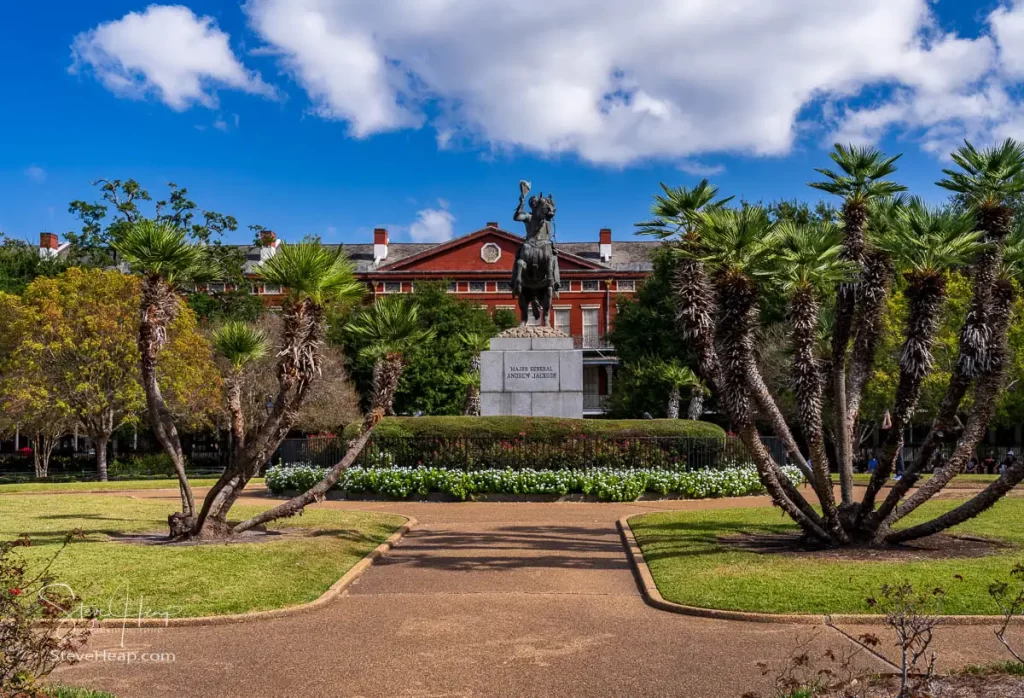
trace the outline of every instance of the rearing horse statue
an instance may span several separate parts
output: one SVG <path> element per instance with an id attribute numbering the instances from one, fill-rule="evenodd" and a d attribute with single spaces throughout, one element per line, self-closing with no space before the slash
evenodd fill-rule
<path id="1" fill-rule="evenodd" d="M 513 296 L 518 299 L 520 311 L 520 326 L 527 326 L 530 311 L 541 326 L 549 326 L 552 301 L 559 296 L 560 282 L 557 254 L 552 236 L 552 222 L 556 210 L 552 194 L 545 198 L 542 194 L 529 198 L 530 213 L 523 211 L 530 185 L 527 181 L 521 181 L 519 204 L 514 214 L 514 220 L 525 223 L 526 239 L 517 252 L 511 285 Z"/>

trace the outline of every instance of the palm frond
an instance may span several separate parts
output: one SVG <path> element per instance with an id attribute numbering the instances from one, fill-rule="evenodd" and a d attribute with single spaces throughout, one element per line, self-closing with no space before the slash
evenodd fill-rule
<path id="1" fill-rule="evenodd" d="M 262 262 L 256 270 L 257 276 L 268 284 L 281 286 L 293 301 L 308 300 L 321 306 L 331 302 L 349 302 L 357 300 L 363 296 L 365 289 L 362 283 L 356 279 L 353 266 L 343 254 L 340 247 L 334 252 L 327 250 L 317 243 L 281 244 L 275 255 Z"/>
<path id="2" fill-rule="evenodd" d="M 239 321 L 231 321 L 216 329 L 213 333 L 213 341 L 216 351 L 227 359 L 235 370 L 239 370 L 247 363 L 258 360 L 266 356 L 270 350 L 270 342 L 266 334 L 260 329 L 247 323 Z"/>
<path id="3" fill-rule="evenodd" d="M 650 235 L 664 239 L 689 232 L 699 212 L 723 208 L 734 197 L 718 198 L 719 189 L 705 179 L 692 187 L 671 187 L 663 183 L 659 184 L 665 195 L 656 195 L 651 210 L 653 219 L 635 224 L 639 228 L 638 233 L 644 235 Z"/>
<path id="4" fill-rule="evenodd" d="M 968 141 L 950 155 L 959 169 L 944 169 L 945 178 L 936 183 L 939 186 L 962 195 L 969 206 L 976 207 L 1006 204 L 1011 198 L 1024 192 L 1024 143 L 1008 138 L 1000 144 L 980 151 Z"/>
<path id="5" fill-rule="evenodd" d="M 816 168 L 817 172 L 825 177 L 824 181 L 808 183 L 810 187 L 848 199 L 867 201 L 876 197 L 891 196 L 906 190 L 904 186 L 884 179 L 896 171 L 895 163 L 901 156 L 886 157 L 882 152 L 874 148 L 836 143 L 830 157 L 838 166 L 842 173 L 825 168 Z"/>
<path id="6" fill-rule="evenodd" d="M 879 234 L 873 242 L 876 248 L 889 255 L 898 268 L 917 273 L 932 274 L 958 268 L 969 264 L 984 246 L 981 240 L 981 233 L 975 230 L 973 215 L 955 212 L 948 208 L 930 207 L 918 198 L 911 198 L 908 203 L 897 211 L 891 227 L 883 234 Z"/>
<path id="7" fill-rule="evenodd" d="M 698 213 L 695 227 L 700 243 L 698 248 L 682 253 L 697 255 L 712 272 L 723 274 L 741 274 L 753 278 L 767 276 L 774 272 L 774 260 L 777 255 L 777 235 L 766 210 L 759 206 L 750 206 L 740 209 L 719 208 Z"/>
<path id="8" fill-rule="evenodd" d="M 207 281 L 222 277 L 222 273 L 210 255 L 207 247 L 190 242 L 185 231 L 168 223 L 142 219 L 128 225 L 120 239 L 113 243 L 113 247 L 127 264 L 137 273 L 145 275 L 158 275 L 174 287 L 185 283 Z"/>
<path id="9" fill-rule="evenodd" d="M 419 305 L 396 295 L 381 298 L 358 314 L 346 327 L 346 331 L 366 342 L 362 355 L 374 359 L 390 355 L 405 356 L 414 346 L 429 341 L 434 337 L 434 331 L 421 325 L 419 315 Z"/>
<path id="10" fill-rule="evenodd" d="M 857 266 L 841 257 L 843 237 L 842 229 L 837 225 L 830 223 L 820 223 L 809 225 L 799 225 L 788 221 L 779 224 L 774 232 L 777 244 L 777 273 L 775 277 L 784 291 L 789 292 L 801 287 L 809 287 L 819 290 L 830 288 L 836 284 L 853 280 L 856 276 Z"/>

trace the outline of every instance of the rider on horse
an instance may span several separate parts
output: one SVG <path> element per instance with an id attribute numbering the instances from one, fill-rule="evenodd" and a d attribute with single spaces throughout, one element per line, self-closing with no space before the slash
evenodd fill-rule
<path id="1" fill-rule="evenodd" d="M 560 287 L 560 277 L 556 251 L 552 237 L 552 220 L 555 214 L 555 204 L 552 196 L 534 196 L 529 198 L 530 214 L 523 211 L 529 184 L 523 180 L 520 184 L 521 193 L 518 206 L 514 213 L 514 220 L 525 223 L 526 240 L 517 253 L 513 270 L 512 287 L 513 296 L 519 299 L 522 326 L 526 324 L 528 309 L 532 309 L 534 318 L 540 320 L 540 325 L 547 325 L 552 299 L 557 298 Z"/>

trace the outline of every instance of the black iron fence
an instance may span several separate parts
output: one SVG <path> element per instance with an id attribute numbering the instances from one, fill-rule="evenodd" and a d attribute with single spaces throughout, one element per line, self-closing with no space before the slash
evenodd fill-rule
<path id="1" fill-rule="evenodd" d="M 466 470 L 499 469 L 554 469 L 594 467 L 624 469 L 648 468 L 703 469 L 723 468 L 750 461 L 746 448 L 739 438 L 624 437 L 620 438 L 501 439 L 490 437 L 387 437 L 371 439 L 354 464 L 365 467 L 425 467 Z M 272 463 L 304 463 L 328 467 L 341 460 L 347 449 L 347 442 L 338 436 L 286 440 L 275 455 Z M 781 463 L 782 451 L 775 438 L 766 438 L 766 446 Z"/>

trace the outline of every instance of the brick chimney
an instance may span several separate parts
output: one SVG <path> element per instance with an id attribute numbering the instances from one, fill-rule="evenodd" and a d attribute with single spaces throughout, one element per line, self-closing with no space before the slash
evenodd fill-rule
<path id="1" fill-rule="evenodd" d="M 500 227 L 499 226 L 498 222 L 497 222 L 492 221 L 487 223 L 487 227 L 492 228 L 498 229 Z"/>
<path id="2" fill-rule="evenodd" d="M 389 236 L 386 228 L 374 228 L 374 264 L 378 265 L 387 258 L 388 254 Z"/>
<path id="3" fill-rule="evenodd" d="M 268 230 L 262 230 L 260 233 L 260 258 L 261 262 L 271 258 L 275 255 L 280 243 L 276 238 L 275 232 Z"/>
<path id="4" fill-rule="evenodd" d="M 606 262 L 610 260 L 612 255 L 612 233 L 611 229 L 605 228 L 600 230 L 599 235 L 599 254 L 601 261 Z"/>
<path id="5" fill-rule="evenodd" d="M 52 258 L 58 255 L 59 242 L 57 234 L 50 232 L 40 232 L 39 255 L 42 258 Z"/>

